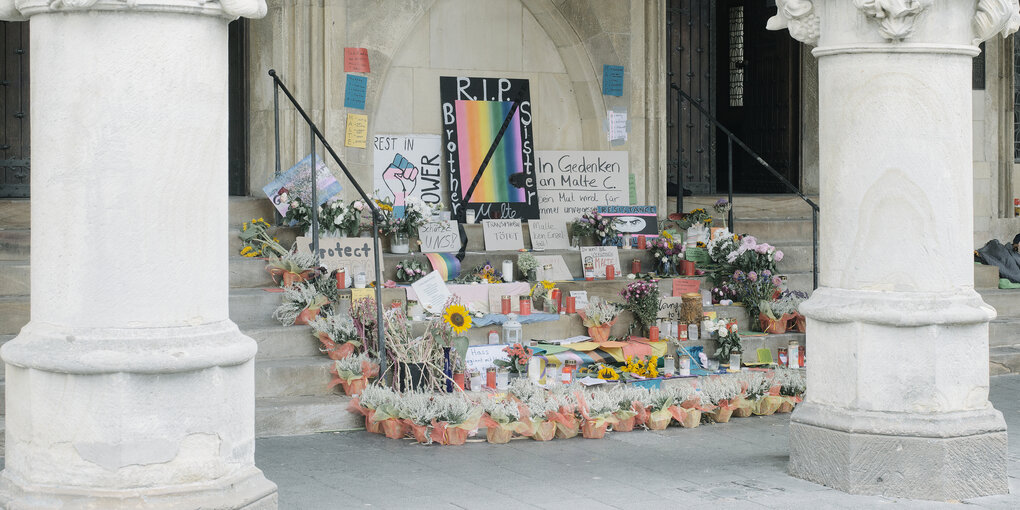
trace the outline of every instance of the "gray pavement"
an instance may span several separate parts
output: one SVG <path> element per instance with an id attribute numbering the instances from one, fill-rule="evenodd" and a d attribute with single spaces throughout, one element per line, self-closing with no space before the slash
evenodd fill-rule
<path id="1" fill-rule="evenodd" d="M 506 508 L 687 508 L 804 508 L 819 509 L 918 508 L 959 508 L 961 504 L 993 509 L 1020 509 L 1020 375 L 992 377 L 991 401 L 1005 415 L 1009 428 L 1009 470 L 1011 494 L 949 503 L 849 495 L 786 475 L 788 415 L 734 419 L 728 424 L 703 425 L 694 429 L 670 428 L 666 430 L 612 433 L 602 440 L 570 439 L 541 443 L 526 439 L 493 446 L 480 439 L 459 447 L 424 446 L 362 432 L 353 432 L 259 439 L 256 443 L 256 464 L 279 486 L 280 509 L 395 508 L 491 509 Z"/>

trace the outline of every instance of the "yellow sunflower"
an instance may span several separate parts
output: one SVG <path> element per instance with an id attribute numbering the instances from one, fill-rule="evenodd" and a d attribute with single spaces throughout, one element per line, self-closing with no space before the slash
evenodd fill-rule
<path id="1" fill-rule="evenodd" d="M 610 381 L 614 381 L 619 380 L 619 375 L 616 370 L 612 367 L 608 366 L 602 366 L 598 373 L 598 378 L 604 380 Z"/>
<path id="2" fill-rule="evenodd" d="M 376 200 L 377 206 L 381 209 L 386 211 L 391 212 L 393 211 L 393 207 L 389 204 L 378 200 Z"/>
<path id="3" fill-rule="evenodd" d="M 458 304 L 454 304 L 447 308 L 443 316 L 444 322 L 450 326 L 457 335 L 461 334 L 471 327 L 472 320 L 465 306 Z"/>

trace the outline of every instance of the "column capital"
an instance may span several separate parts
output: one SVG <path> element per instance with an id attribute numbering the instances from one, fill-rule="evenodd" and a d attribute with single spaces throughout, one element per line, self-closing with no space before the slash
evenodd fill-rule
<path id="1" fill-rule="evenodd" d="M 37 14 L 78 12 L 83 11 L 104 11 L 159 12 L 204 15 L 235 19 L 239 17 L 258 18 L 265 16 L 267 9 L 265 0 L 0 0 L 0 20 L 23 21 Z"/>
<path id="2" fill-rule="evenodd" d="M 767 21 L 768 30 L 789 30 L 791 37 L 808 45 L 817 46 L 821 38 L 823 45 L 844 46 L 848 44 L 889 45 L 889 51 L 899 51 L 892 48 L 907 43 L 969 45 L 975 46 L 999 33 L 1005 37 L 1017 31 L 1020 26 L 1020 0 L 979 0 L 968 5 L 963 2 L 936 3 L 932 0 L 855 0 L 848 2 L 837 0 L 777 0 L 777 14 Z M 963 21 L 970 17 L 969 23 L 945 23 L 947 16 Z M 821 32 L 824 17 L 825 33 Z"/>

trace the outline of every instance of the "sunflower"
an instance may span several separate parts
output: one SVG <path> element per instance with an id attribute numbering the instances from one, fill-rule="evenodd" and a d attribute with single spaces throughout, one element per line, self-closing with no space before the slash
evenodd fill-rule
<path id="1" fill-rule="evenodd" d="M 471 327 L 471 318 L 466 308 L 460 304 L 455 304 L 448 307 L 444 314 L 443 319 L 453 330 L 458 335 L 463 333 Z"/>
<path id="2" fill-rule="evenodd" d="M 598 378 L 604 380 L 610 381 L 614 381 L 619 380 L 619 375 L 617 371 L 613 368 L 609 366 L 602 366 L 598 372 Z"/>

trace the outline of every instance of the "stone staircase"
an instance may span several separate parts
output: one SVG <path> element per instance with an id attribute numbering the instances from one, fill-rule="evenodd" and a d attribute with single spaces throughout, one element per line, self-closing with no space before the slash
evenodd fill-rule
<path id="1" fill-rule="evenodd" d="M 280 293 L 268 291 L 275 288 L 262 260 L 239 257 L 238 225 L 258 216 L 271 220 L 273 211 L 267 199 L 232 198 L 226 231 L 230 244 L 229 260 L 230 282 L 230 318 L 260 346 L 255 362 L 256 436 L 263 437 L 360 428 L 362 421 L 345 409 L 349 399 L 327 388 L 330 361 L 320 352 L 308 326 L 283 327 L 270 316 L 280 301 Z M 777 196 L 773 197 L 741 197 L 736 200 L 736 231 L 751 234 L 782 249 L 787 256 L 778 264 L 793 289 L 811 291 L 811 232 L 810 209 L 797 198 Z M 0 200 L 0 343 L 11 339 L 29 319 L 29 206 L 26 200 Z M 1001 373 L 1020 364 L 1020 304 L 1014 297 L 1020 295 L 994 289 L 986 271 L 981 292 L 988 302 L 999 309 L 1000 317 L 992 325 L 992 374 Z M 549 339 L 571 336 L 583 331 L 576 316 L 563 316 L 557 321 L 524 325 L 524 338 Z M 488 261 L 498 265 L 504 258 L 516 261 L 517 252 L 485 252 L 479 226 L 468 226 L 469 244 L 465 267 Z M 624 279 L 560 285 L 587 289 L 591 295 L 616 296 L 628 281 Z M 792 339 L 804 340 L 801 333 L 745 339 L 746 350 L 784 346 Z M 741 307 L 712 307 L 721 316 L 735 317 L 746 331 L 748 318 Z M 575 277 L 582 275 L 577 251 L 549 252 L 545 254 L 562 254 Z M 632 258 L 640 258 L 644 269 L 652 263 L 641 250 L 620 251 L 625 269 Z M 687 209 L 698 206 L 711 207 L 717 197 L 689 197 L 684 201 Z M 286 246 L 293 242 L 296 231 L 282 227 L 274 233 Z M 392 278 L 394 264 L 408 255 L 385 255 L 386 278 Z M 403 289 L 384 289 L 384 304 L 396 299 L 406 300 Z M 480 344 L 489 327 L 470 329 L 469 337 Z M 631 320 L 622 316 L 612 333 L 623 334 Z M 670 293 L 670 281 L 659 284 L 666 295 Z M 0 413 L 4 395 L 0 390 Z"/>
<path id="2" fill-rule="evenodd" d="M 996 309 L 999 316 L 989 324 L 990 374 L 995 375 L 1011 373 L 1020 373 L 1020 289 L 998 289 L 998 269 L 993 266 L 975 265 L 975 287 L 986 303 Z"/>

